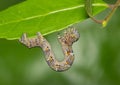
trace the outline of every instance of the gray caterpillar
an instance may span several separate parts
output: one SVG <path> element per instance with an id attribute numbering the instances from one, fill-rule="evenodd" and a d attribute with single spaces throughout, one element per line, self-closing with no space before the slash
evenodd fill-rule
<path id="1" fill-rule="evenodd" d="M 63 61 L 58 61 L 55 57 L 53 52 L 49 43 L 40 33 L 40 32 L 37 33 L 37 37 L 35 38 L 27 38 L 26 34 L 24 33 L 21 38 L 20 41 L 22 43 L 28 47 L 30 48 L 33 47 L 37 46 L 41 47 L 44 52 L 46 61 L 49 66 L 54 70 L 60 72 L 67 70 L 70 68 L 74 60 L 74 56 L 72 48 L 72 44 L 78 40 L 80 36 L 78 32 L 75 28 L 71 27 L 72 28 L 67 29 L 64 34 L 63 36 L 58 36 L 59 43 L 61 44 L 64 55 L 65 56 Z"/>

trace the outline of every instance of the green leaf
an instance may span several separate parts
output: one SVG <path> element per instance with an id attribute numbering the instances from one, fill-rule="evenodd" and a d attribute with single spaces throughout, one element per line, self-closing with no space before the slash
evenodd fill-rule
<path id="1" fill-rule="evenodd" d="M 24 33 L 28 33 L 30 37 L 31 36 L 34 36 L 36 32 L 40 32 L 44 35 L 61 30 L 70 25 L 74 23 L 82 21 L 88 18 L 88 16 L 85 10 L 84 3 L 85 5 L 85 0 L 28 0 L 19 4 L 12 6 L 7 9 L 0 12 L 0 38 L 13 39 L 19 39 L 23 32 Z M 102 11 L 106 8 L 107 8 L 107 4 L 106 4 L 101 0 L 95 0 L 93 3 L 93 15 L 95 15 Z"/>

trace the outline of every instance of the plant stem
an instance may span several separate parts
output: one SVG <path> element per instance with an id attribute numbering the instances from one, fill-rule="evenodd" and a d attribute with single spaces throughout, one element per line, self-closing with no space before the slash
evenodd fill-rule
<path id="1" fill-rule="evenodd" d="M 86 0 L 86 10 L 91 19 L 97 23 L 102 24 L 104 28 L 106 26 L 108 22 L 115 12 L 116 10 L 120 5 L 120 0 L 117 0 L 115 4 L 114 5 L 110 5 L 108 6 L 112 9 L 111 10 L 106 17 L 102 20 L 98 20 L 92 16 L 92 5 L 91 0 Z"/>
<path id="2" fill-rule="evenodd" d="M 120 0 L 116 0 L 118 1 L 112 6 L 112 8 L 111 12 L 107 15 L 103 21 L 104 22 L 106 22 L 107 23 L 113 15 L 118 7 L 119 7 L 120 3 Z"/>

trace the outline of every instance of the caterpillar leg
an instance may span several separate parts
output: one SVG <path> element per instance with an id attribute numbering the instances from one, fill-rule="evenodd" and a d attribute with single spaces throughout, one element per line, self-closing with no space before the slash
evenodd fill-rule
<path id="1" fill-rule="evenodd" d="M 20 42 L 29 48 L 36 46 L 37 43 L 35 43 L 39 41 L 38 40 L 37 38 L 29 38 L 31 39 L 27 38 L 27 36 L 25 32 L 19 40 Z"/>
<path id="2" fill-rule="evenodd" d="M 26 35 L 26 34 L 25 32 L 19 40 L 20 42 L 30 48 L 30 42 Z"/>

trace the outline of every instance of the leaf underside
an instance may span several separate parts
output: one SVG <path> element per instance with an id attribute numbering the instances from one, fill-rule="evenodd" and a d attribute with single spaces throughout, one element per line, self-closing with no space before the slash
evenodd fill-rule
<path id="1" fill-rule="evenodd" d="M 37 33 L 35 32 L 40 32 L 44 35 L 54 32 L 64 29 L 69 25 L 71 25 L 78 22 L 82 21 L 88 18 L 89 18 L 85 10 L 84 4 L 85 4 L 84 0 L 28 0 L 10 7 L 8 9 L 1 11 L 0 12 L 0 38 L 10 39 L 11 40 L 15 39 L 19 39 L 20 37 L 23 33 L 27 33 L 31 38 L 33 36 Z M 96 0 L 92 3 L 93 5 L 93 15 L 95 15 L 107 8 L 107 4 L 102 1 L 103 0 Z"/>

